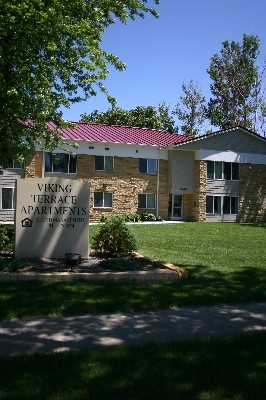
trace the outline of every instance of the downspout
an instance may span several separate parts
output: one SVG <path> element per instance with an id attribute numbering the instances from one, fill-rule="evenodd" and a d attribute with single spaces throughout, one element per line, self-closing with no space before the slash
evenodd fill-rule
<path id="1" fill-rule="evenodd" d="M 160 217 L 159 216 L 159 193 L 160 177 L 160 153 L 161 147 L 159 147 L 159 152 L 157 162 L 157 183 L 156 200 L 156 218 Z"/>

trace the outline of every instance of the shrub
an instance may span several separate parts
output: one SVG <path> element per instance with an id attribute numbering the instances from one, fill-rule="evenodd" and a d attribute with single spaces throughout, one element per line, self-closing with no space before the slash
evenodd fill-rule
<path id="1" fill-rule="evenodd" d="M 134 213 L 126 215 L 125 220 L 127 222 L 136 222 L 140 221 L 140 215 L 136 213 Z"/>
<path id="2" fill-rule="evenodd" d="M 105 215 L 102 215 L 100 219 L 100 222 L 103 223 L 107 221 L 108 219 L 109 218 Z"/>
<path id="3" fill-rule="evenodd" d="M 115 218 L 109 219 L 100 227 L 99 231 L 96 235 L 92 237 L 92 245 L 95 251 L 113 257 L 122 257 L 129 254 L 136 249 L 136 240 L 123 219 L 117 215 Z"/>
<path id="4" fill-rule="evenodd" d="M 15 272 L 22 268 L 24 268 L 26 264 L 27 264 L 25 260 L 21 259 L 17 259 L 8 257 L 2 257 L 4 258 L 0 258 L 0 271 L 7 272 Z"/>
<path id="5" fill-rule="evenodd" d="M 7 225 L 0 225 L 0 251 L 4 251 L 11 252 L 14 250 L 14 225 L 9 224 Z"/>
<path id="6" fill-rule="evenodd" d="M 149 212 L 143 212 L 140 216 L 141 221 L 156 221 L 156 217 L 153 213 Z"/>

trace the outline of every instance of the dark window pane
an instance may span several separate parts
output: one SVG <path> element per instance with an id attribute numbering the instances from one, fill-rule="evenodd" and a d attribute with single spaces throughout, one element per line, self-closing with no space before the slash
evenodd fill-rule
<path id="1" fill-rule="evenodd" d="M 222 179 L 222 162 L 215 162 L 215 179 Z"/>
<path id="2" fill-rule="evenodd" d="M 231 197 L 231 214 L 238 214 L 238 197 Z"/>
<path id="3" fill-rule="evenodd" d="M 214 213 L 217 214 L 221 214 L 221 196 L 214 196 Z"/>
<path id="4" fill-rule="evenodd" d="M 143 173 L 147 173 L 147 159 L 144 159 L 140 158 L 139 161 L 139 172 Z"/>
<path id="5" fill-rule="evenodd" d="M 69 155 L 69 173 L 76 173 L 76 171 L 77 157 L 75 156 Z"/>
<path id="6" fill-rule="evenodd" d="M 14 193 L 14 189 L 12 188 L 2 188 L 2 209 L 12 209 L 14 208 L 13 201 Z"/>
<path id="7" fill-rule="evenodd" d="M 58 153 L 54 155 L 53 160 L 53 172 L 67 173 L 68 171 L 69 154 L 59 153 Z"/>
<path id="8" fill-rule="evenodd" d="M 95 170 L 104 170 L 104 156 L 95 156 Z"/>
<path id="9" fill-rule="evenodd" d="M 13 168 L 22 169 L 24 168 L 24 163 L 22 162 L 15 162 L 14 160 L 14 163 Z"/>
<path id="10" fill-rule="evenodd" d="M 213 196 L 206 196 L 206 213 L 208 213 L 212 214 L 213 212 Z"/>
<path id="11" fill-rule="evenodd" d="M 103 207 L 103 192 L 95 192 L 94 195 L 94 207 Z"/>
<path id="12" fill-rule="evenodd" d="M 139 194 L 138 197 L 138 208 L 146 208 L 146 195 L 144 194 Z"/>
<path id="13" fill-rule="evenodd" d="M 45 154 L 45 172 L 52 172 L 52 154 L 47 152 Z"/>
<path id="14" fill-rule="evenodd" d="M 207 161 L 207 178 L 212 179 L 214 179 L 214 162 L 212 161 Z"/>
<path id="15" fill-rule="evenodd" d="M 232 179 L 235 180 L 239 180 L 239 164 L 237 163 L 232 163 Z"/>
<path id="16" fill-rule="evenodd" d="M 227 162 L 224 162 L 224 179 L 227 180 L 231 180 L 231 163 Z"/>
<path id="17" fill-rule="evenodd" d="M 223 214 L 230 214 L 230 196 L 224 196 L 223 201 Z"/>

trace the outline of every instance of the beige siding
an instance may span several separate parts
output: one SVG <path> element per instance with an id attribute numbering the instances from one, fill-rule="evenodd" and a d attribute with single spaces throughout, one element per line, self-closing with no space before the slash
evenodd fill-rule
<path id="1" fill-rule="evenodd" d="M 188 143 L 177 147 L 177 149 L 192 150 L 196 151 L 202 149 L 206 150 L 225 151 L 229 150 L 233 152 L 242 153 L 266 154 L 266 141 L 261 138 L 259 138 L 252 134 L 238 130 L 229 132 L 225 132 L 205 138 L 199 138 L 199 140 Z"/>
<path id="2" fill-rule="evenodd" d="M 195 153 L 187 151 L 170 151 L 169 154 L 169 180 L 170 178 L 169 187 L 169 192 L 176 194 L 194 194 L 194 167 Z"/>

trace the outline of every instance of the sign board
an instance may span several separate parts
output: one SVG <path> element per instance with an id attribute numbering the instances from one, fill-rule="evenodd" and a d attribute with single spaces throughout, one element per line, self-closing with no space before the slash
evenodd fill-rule
<path id="1" fill-rule="evenodd" d="M 89 202 L 89 183 L 67 179 L 51 178 L 34 179 L 30 178 L 26 179 L 17 179 L 16 184 L 15 234 L 15 255 L 17 258 L 32 257 L 55 258 L 64 258 L 66 253 L 79 253 L 83 258 L 88 258 Z"/>

